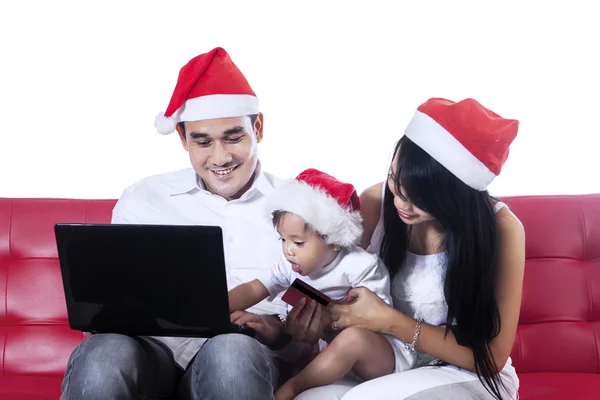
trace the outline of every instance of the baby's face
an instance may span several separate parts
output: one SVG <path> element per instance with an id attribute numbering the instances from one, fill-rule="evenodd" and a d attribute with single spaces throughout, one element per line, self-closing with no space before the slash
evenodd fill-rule
<path id="1" fill-rule="evenodd" d="M 281 218 L 277 227 L 282 243 L 282 249 L 285 257 L 291 264 L 294 271 L 304 276 L 308 275 L 322 268 L 330 263 L 335 259 L 337 252 L 332 245 L 328 245 L 325 240 L 306 224 L 304 219 L 292 213 L 285 213 Z"/>

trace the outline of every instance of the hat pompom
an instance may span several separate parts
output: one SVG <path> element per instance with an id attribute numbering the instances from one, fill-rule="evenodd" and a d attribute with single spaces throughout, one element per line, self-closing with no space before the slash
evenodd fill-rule
<path id="1" fill-rule="evenodd" d="M 155 118 L 155 127 L 160 134 L 165 135 L 171 134 L 176 128 L 176 122 L 171 118 L 165 117 L 164 113 L 160 112 Z"/>

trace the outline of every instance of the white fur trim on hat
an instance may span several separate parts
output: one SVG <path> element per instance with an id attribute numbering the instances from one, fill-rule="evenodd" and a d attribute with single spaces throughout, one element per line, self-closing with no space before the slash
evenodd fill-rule
<path id="1" fill-rule="evenodd" d="M 446 168 L 465 184 L 477 190 L 481 191 L 485 190 L 494 179 L 496 175 L 486 167 L 486 165 L 479 160 L 470 152 L 451 134 L 437 122 L 429 116 L 424 113 L 417 111 L 405 131 L 405 135 Z"/>
<path id="2" fill-rule="evenodd" d="M 240 117 L 259 113 L 259 102 L 256 96 L 244 94 L 216 94 L 212 95 L 207 95 L 187 100 L 184 105 L 173 114 L 177 117 L 178 121 L 193 121 L 222 118 Z"/>
<path id="3" fill-rule="evenodd" d="M 281 211 L 293 213 L 301 217 L 318 233 L 325 236 L 326 243 L 348 248 L 358 245 L 363 231 L 362 224 L 362 218 L 359 211 L 351 211 L 342 207 L 335 199 L 324 192 L 303 182 L 292 180 L 284 183 L 273 191 L 268 197 L 267 202 L 268 212 Z"/>
<path id="4" fill-rule="evenodd" d="M 230 94 L 228 95 L 209 95 L 187 100 L 184 105 L 174 112 L 172 116 L 168 118 L 162 112 L 157 115 L 155 119 L 155 126 L 158 132 L 164 135 L 167 135 L 175 131 L 177 123 L 185 121 L 197 121 L 211 119 L 239 117 L 250 115 L 254 115 L 259 113 L 259 103 L 257 97 L 250 95 L 240 95 Z"/>

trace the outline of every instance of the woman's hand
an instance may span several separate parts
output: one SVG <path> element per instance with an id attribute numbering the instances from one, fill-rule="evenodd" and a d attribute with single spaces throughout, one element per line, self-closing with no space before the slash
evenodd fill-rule
<path id="1" fill-rule="evenodd" d="M 230 314 L 230 321 L 238 325 L 243 325 L 253 329 L 256 333 L 255 338 L 264 345 L 269 346 L 275 342 L 275 341 L 281 334 L 283 327 L 278 319 L 269 315 L 259 315 L 243 311 L 235 311 Z"/>
<path id="2" fill-rule="evenodd" d="M 306 299 L 302 298 L 289 312 L 286 319 L 285 332 L 290 335 L 292 339 L 310 344 L 316 344 L 323 334 L 323 330 L 331 321 L 329 314 L 323 308 L 323 307 L 314 300 L 306 304 Z"/>
<path id="3" fill-rule="evenodd" d="M 390 324 L 390 317 L 395 310 L 387 304 L 371 291 L 364 287 L 352 288 L 348 293 L 346 304 L 340 304 L 330 303 L 327 308 L 333 321 L 332 328 L 336 330 L 348 327 L 357 327 L 367 329 L 376 332 L 384 332 L 389 330 L 386 325 Z"/>

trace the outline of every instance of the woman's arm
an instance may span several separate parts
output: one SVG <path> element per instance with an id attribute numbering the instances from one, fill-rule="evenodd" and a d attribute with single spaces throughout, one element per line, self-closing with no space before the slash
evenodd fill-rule
<path id="1" fill-rule="evenodd" d="M 361 211 L 361 215 L 363 218 L 363 234 L 359 245 L 364 249 L 367 249 L 371 241 L 372 236 L 379 220 L 381 214 L 382 200 L 381 195 L 383 187 L 382 188 L 383 183 L 378 183 L 368 188 L 360 195 Z"/>
<path id="2" fill-rule="evenodd" d="M 257 279 L 240 285 L 230 290 L 228 294 L 229 300 L 229 312 L 231 313 L 235 311 L 243 311 L 257 304 L 269 296 L 267 288 Z"/>
<path id="3" fill-rule="evenodd" d="M 507 208 L 498 212 L 497 224 L 499 235 L 499 279 L 496 286 L 496 293 L 501 322 L 501 331 L 489 344 L 498 370 L 503 368 L 512 350 L 519 318 L 525 257 L 525 234 L 520 222 Z M 340 329 L 350 326 L 354 326 L 392 335 L 409 344 L 413 342 L 416 329 L 416 321 L 387 305 L 367 288 L 357 288 L 350 291 L 348 297 L 349 304 L 330 304 L 328 308 L 332 315 L 332 319 Z M 451 331 L 446 337 L 444 328 L 423 323 L 416 347 L 441 360 L 464 369 L 474 370 L 474 361 L 472 350 L 458 344 Z"/>
<path id="4" fill-rule="evenodd" d="M 520 310 L 525 258 L 525 235 L 523 227 L 518 219 L 507 209 L 502 209 L 497 216 L 497 225 L 499 236 L 499 277 L 496 287 L 496 293 L 501 322 L 501 329 L 498 335 L 491 341 L 490 346 L 498 371 L 503 368 L 512 350 L 517 328 Z M 445 328 L 422 324 L 421 331 L 416 347 L 429 354 L 443 361 L 465 369 L 473 370 L 474 366 L 473 355 L 471 350 L 458 344 L 454 336 L 451 332 L 445 337 Z M 407 343 L 412 343 L 415 332 L 416 321 L 394 310 L 388 310 L 388 325 L 383 327 L 382 332 L 393 335 Z"/>

